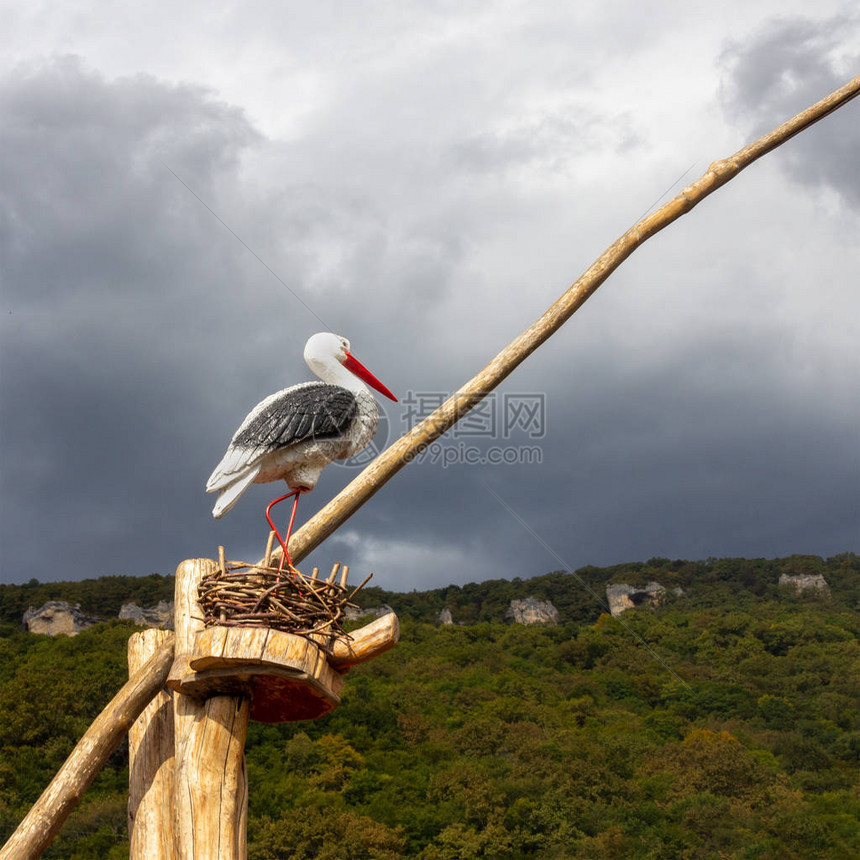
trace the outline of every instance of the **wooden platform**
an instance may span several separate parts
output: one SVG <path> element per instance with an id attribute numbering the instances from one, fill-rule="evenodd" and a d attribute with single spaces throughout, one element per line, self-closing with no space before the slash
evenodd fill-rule
<path id="1" fill-rule="evenodd" d="M 399 624 L 396 614 L 390 613 L 348 635 L 326 640 L 329 652 L 309 638 L 266 628 L 210 627 L 198 632 L 185 669 L 178 676 L 172 673 L 166 685 L 177 692 L 202 699 L 215 695 L 241 695 L 251 697 L 250 719 L 269 723 L 314 719 L 326 714 L 339 704 L 344 672 L 352 665 L 369 660 L 391 648 L 399 639 Z"/>

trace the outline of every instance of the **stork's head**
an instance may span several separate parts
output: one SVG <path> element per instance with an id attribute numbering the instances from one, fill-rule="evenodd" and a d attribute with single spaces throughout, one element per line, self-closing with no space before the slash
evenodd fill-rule
<path id="1" fill-rule="evenodd" d="M 329 378 L 333 360 L 337 362 L 357 377 L 385 396 L 396 402 L 397 398 L 362 364 L 350 353 L 350 343 L 345 337 L 329 332 L 322 332 L 314 335 L 307 341 L 304 352 L 304 358 L 309 368 L 318 376 L 323 379 Z"/>
<path id="2" fill-rule="evenodd" d="M 326 364 L 333 358 L 342 364 L 349 353 L 350 343 L 346 338 L 330 332 L 320 332 L 310 337 L 306 344 L 304 352 L 304 359 L 311 368 L 315 370 L 314 364 Z"/>

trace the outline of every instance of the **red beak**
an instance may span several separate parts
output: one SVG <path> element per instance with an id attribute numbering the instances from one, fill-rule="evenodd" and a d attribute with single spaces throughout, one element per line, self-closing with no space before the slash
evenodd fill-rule
<path id="1" fill-rule="evenodd" d="M 395 395 L 385 386 L 362 364 L 350 353 L 346 351 L 346 358 L 342 363 L 346 368 L 377 391 L 392 400 L 397 402 Z"/>

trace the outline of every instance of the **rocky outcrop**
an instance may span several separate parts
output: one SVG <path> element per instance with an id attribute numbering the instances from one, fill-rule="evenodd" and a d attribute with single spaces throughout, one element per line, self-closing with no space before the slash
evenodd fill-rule
<path id="1" fill-rule="evenodd" d="M 363 609 L 350 607 L 346 607 L 345 612 L 345 618 L 348 620 L 354 620 L 366 617 L 381 617 L 394 611 L 389 605 L 383 604 L 382 606 Z"/>
<path id="2" fill-rule="evenodd" d="M 643 587 L 635 587 L 625 583 L 610 585 L 606 587 L 607 602 L 612 616 L 617 616 L 629 609 L 645 604 L 656 606 L 663 602 L 666 596 L 666 589 L 659 583 L 653 581 L 648 583 Z M 677 596 L 681 596 L 684 592 L 679 588 L 674 588 L 671 592 Z"/>
<path id="3" fill-rule="evenodd" d="M 445 608 L 440 611 L 437 617 L 437 625 L 443 626 L 453 624 L 453 618 L 450 609 Z"/>
<path id="4" fill-rule="evenodd" d="M 122 605 L 118 616 L 120 620 L 128 620 L 140 626 L 164 629 L 173 629 L 173 623 L 174 605 L 172 601 L 168 602 L 162 600 L 154 607 L 141 607 L 133 602 Z"/>
<path id="5" fill-rule="evenodd" d="M 39 608 L 29 607 L 22 617 L 23 625 L 31 633 L 50 635 L 67 635 L 72 636 L 84 629 L 98 623 L 98 619 L 86 616 L 81 612 L 79 604 L 72 605 L 64 601 L 49 601 Z"/>
<path id="6" fill-rule="evenodd" d="M 813 590 L 818 592 L 823 596 L 830 597 L 830 588 L 823 575 L 819 574 L 807 574 L 793 575 L 782 573 L 779 579 L 779 585 L 791 587 L 798 593 L 807 590 Z"/>
<path id="7" fill-rule="evenodd" d="M 547 625 L 554 625 L 558 623 L 559 617 L 558 611 L 550 601 L 540 601 L 532 596 L 522 600 L 512 600 L 505 616 L 505 620 L 524 625 L 542 624 Z"/>

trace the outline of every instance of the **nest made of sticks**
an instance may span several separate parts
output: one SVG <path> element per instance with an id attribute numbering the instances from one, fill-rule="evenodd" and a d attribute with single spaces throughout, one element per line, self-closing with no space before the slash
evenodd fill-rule
<path id="1" fill-rule="evenodd" d="M 366 584 L 372 574 L 350 593 L 346 590 L 349 567 L 336 563 L 327 579 L 319 579 L 317 567 L 309 578 L 294 568 L 281 570 L 275 567 L 252 565 L 241 562 L 225 562 L 220 552 L 219 570 L 202 579 L 198 587 L 198 602 L 203 612 L 205 626 L 265 627 L 307 637 L 313 636 L 318 645 L 321 635 L 345 635 L 342 624 L 350 599 Z"/>

